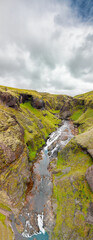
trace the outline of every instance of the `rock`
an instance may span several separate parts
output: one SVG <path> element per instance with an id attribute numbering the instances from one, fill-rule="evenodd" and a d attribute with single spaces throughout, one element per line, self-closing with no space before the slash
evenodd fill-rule
<path id="1" fill-rule="evenodd" d="M 24 103 L 30 101 L 30 103 L 33 99 L 33 96 L 29 94 L 21 93 L 23 94 L 20 94 L 19 98 L 19 102 L 22 103 Z"/>
<path id="2" fill-rule="evenodd" d="M 43 100 L 44 99 L 34 98 L 33 99 L 31 103 L 31 105 L 35 108 L 40 109 L 44 109 L 45 108 L 45 104 Z"/>
<path id="3" fill-rule="evenodd" d="M 76 140 L 79 145 L 89 153 L 92 158 L 93 158 L 93 126 L 92 128 L 83 133 L 78 135 L 77 137 L 76 135 Z"/>
<path id="4" fill-rule="evenodd" d="M 93 165 L 89 167 L 86 172 L 85 176 L 88 183 L 93 193 Z"/>
<path id="5" fill-rule="evenodd" d="M 69 111 L 65 111 L 65 113 L 64 111 L 62 115 L 63 119 L 67 119 L 71 116 L 71 112 Z"/>
<path id="6" fill-rule="evenodd" d="M 62 171 L 60 170 L 55 170 L 51 173 L 54 174 L 62 173 Z"/>
<path id="7" fill-rule="evenodd" d="M 7 105 L 8 107 L 12 107 L 13 108 L 18 109 L 19 105 L 19 101 L 17 97 L 15 96 L 14 96 L 8 92 L 1 92 L 0 90 L 0 101 Z"/>
<path id="8" fill-rule="evenodd" d="M 15 117 L 15 116 L 7 114 L 3 111 L 2 113 L 1 111 L 1 116 L 5 117 L 5 122 L 4 120 L 2 124 L 2 119 L 0 122 L 2 126 L 3 123 L 3 127 L 0 132 L 0 170 L 5 167 L 19 158 L 22 153 L 24 149 L 24 131 L 22 127 L 18 123 Z M 7 126 L 4 128 L 5 124 Z"/>
<path id="9" fill-rule="evenodd" d="M 21 103 L 30 102 L 32 106 L 33 107 L 37 109 L 41 109 L 45 108 L 45 104 L 43 99 L 38 97 L 35 97 L 29 94 L 20 94 L 19 98 L 19 102 Z"/>
<path id="10" fill-rule="evenodd" d="M 64 169 L 63 168 L 62 173 L 66 174 L 70 172 L 71 168 L 72 167 L 68 167 Z"/>
<path id="11" fill-rule="evenodd" d="M 88 210 L 86 221 L 90 224 L 93 224 L 93 203 L 91 202 L 89 207 Z"/>
<path id="12" fill-rule="evenodd" d="M 37 124 L 39 129 L 43 129 L 44 128 L 43 124 L 39 121 L 38 120 L 38 124 Z"/>
<path id="13" fill-rule="evenodd" d="M 82 100 L 74 98 L 67 96 L 67 97 L 66 101 L 64 98 L 63 100 L 63 104 L 60 111 L 60 115 L 62 119 L 68 119 L 71 115 L 73 111 L 73 108 L 77 106 L 81 106 L 79 105 L 83 106 L 84 104 L 84 100 Z"/>
<path id="14" fill-rule="evenodd" d="M 24 193 L 26 189 L 26 183 L 27 181 L 28 183 L 30 174 L 28 160 L 27 148 L 24 142 L 24 130 L 17 120 L 15 116 L 6 112 L 3 110 L 4 111 L 0 111 L 0 191 L 4 190 L 8 193 L 7 194 L 11 199 L 11 200 L 14 205 L 18 204 L 18 205 L 22 204 L 22 200 Z"/>
<path id="15" fill-rule="evenodd" d="M 68 139 L 68 135 L 63 134 L 65 135 L 61 136 L 61 140 L 64 141 L 66 141 Z"/>
<path id="16" fill-rule="evenodd" d="M 92 156 L 93 159 L 93 149 L 88 149 L 89 154 Z"/>
<path id="17" fill-rule="evenodd" d="M 68 129 L 65 129 L 64 132 L 67 133 L 69 132 Z"/>

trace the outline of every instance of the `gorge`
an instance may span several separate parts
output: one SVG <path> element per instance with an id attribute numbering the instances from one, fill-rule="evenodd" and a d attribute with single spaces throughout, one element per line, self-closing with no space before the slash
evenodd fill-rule
<path id="1" fill-rule="evenodd" d="M 39 93 L 35 91 L 23 90 L 4 87 L 0 87 L 0 173 L 0 224 L 1 240 L 12 239 L 26 239 L 51 239 L 55 240 L 62 239 L 81 239 L 93 239 L 93 179 L 92 181 L 93 170 L 92 166 L 93 162 L 93 91 L 73 98 L 65 95 L 54 95 L 46 93 Z"/>

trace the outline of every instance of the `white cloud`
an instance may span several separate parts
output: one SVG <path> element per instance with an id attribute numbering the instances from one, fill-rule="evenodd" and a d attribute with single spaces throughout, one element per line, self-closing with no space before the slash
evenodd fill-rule
<path id="1" fill-rule="evenodd" d="M 39 0 L 41 1 L 33 0 L 15 0 L 4 0 L 0 2 L 0 84 L 5 85 L 22 88 L 35 89 L 39 91 L 45 91 L 55 93 L 63 93 L 73 95 L 88 91 L 93 89 L 93 43 L 93 25 L 82 21 L 80 17 L 78 17 L 77 10 L 76 8 L 74 12 L 70 5 L 70 1 L 58 0 L 51 1 Z"/>

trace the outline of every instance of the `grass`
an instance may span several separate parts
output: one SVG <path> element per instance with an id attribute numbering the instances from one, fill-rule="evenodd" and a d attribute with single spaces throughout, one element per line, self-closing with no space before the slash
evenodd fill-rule
<path id="1" fill-rule="evenodd" d="M 57 165 L 57 169 L 61 170 L 61 172 L 59 176 L 55 175 L 53 177 L 53 182 L 54 196 L 53 194 L 54 200 L 55 198 L 57 202 L 56 219 L 56 224 L 53 232 L 52 237 L 53 240 L 58 239 L 69 239 L 71 235 L 75 235 L 73 239 L 79 238 L 82 238 L 82 236 L 85 240 L 89 231 L 93 231 L 93 226 L 86 223 L 87 211 L 89 205 L 93 200 L 93 194 L 90 189 L 85 179 L 85 173 L 88 167 L 92 165 L 92 160 L 90 156 L 83 152 L 81 148 L 79 147 L 78 146 L 74 140 L 70 140 L 72 141 L 65 147 L 61 153 L 59 153 Z M 68 174 L 64 174 L 63 175 L 62 170 L 68 167 L 72 168 L 71 169 Z M 92 235 L 90 233 L 89 237 Z"/>
<path id="2" fill-rule="evenodd" d="M 82 109 L 78 109 L 80 110 L 75 111 L 71 117 L 72 120 L 74 121 L 78 120 L 81 115 L 82 115 L 84 110 Z"/>
<path id="3" fill-rule="evenodd" d="M 5 223 L 5 218 L 6 220 L 5 214 L 4 216 L 1 212 L 0 215 L 0 220 L 4 225 Z"/>
<path id="4" fill-rule="evenodd" d="M 12 210 L 7 206 L 0 202 L 0 208 L 1 208 L 5 210 L 10 211 Z"/>
<path id="5" fill-rule="evenodd" d="M 91 92 L 87 92 L 87 93 L 75 96 L 75 98 L 76 98 L 84 100 L 86 106 L 89 107 L 91 106 L 93 109 L 93 91 L 89 91 Z"/>
<path id="6" fill-rule="evenodd" d="M 55 130 L 59 123 L 62 121 L 58 119 L 60 114 L 60 110 L 64 105 L 74 114 L 70 117 L 75 123 L 79 124 L 79 133 L 83 133 L 84 135 L 81 134 L 68 144 L 61 153 L 59 153 L 57 165 L 57 169 L 61 172 L 53 176 L 54 192 L 54 197 L 57 204 L 57 213 L 56 224 L 54 230 L 53 240 L 64 239 L 69 240 L 67 239 L 92 239 L 93 226 L 87 224 L 85 220 L 87 216 L 87 211 L 90 202 L 93 202 L 93 195 L 91 192 L 85 179 L 85 174 L 86 170 L 92 163 L 91 157 L 83 152 L 81 148 L 77 146 L 82 142 L 83 146 L 92 147 L 93 140 L 92 142 L 93 112 L 93 92 L 87 93 L 83 95 L 76 96 L 76 98 L 84 100 L 85 104 L 83 107 L 79 105 L 73 107 L 73 99 L 65 95 L 59 95 L 43 93 L 39 93 L 35 91 L 17 89 L 4 87 L 2 85 L 1 91 L 10 93 L 18 98 L 21 93 L 30 94 L 35 98 L 39 99 L 43 99 L 45 103 L 45 110 L 39 110 L 32 107 L 30 101 L 23 104 L 20 104 L 20 108 L 16 109 L 6 107 L 3 103 L 0 106 L 0 115 L 1 123 L 0 121 L 1 138 L 5 144 L 5 145 L 9 144 L 15 153 L 16 145 L 18 150 L 19 139 L 20 137 L 19 133 L 20 131 L 19 124 L 24 128 L 24 140 L 23 138 L 24 153 L 19 160 L 17 156 L 16 163 L 11 163 L 11 169 L 8 165 L 7 171 L 1 174 L 1 182 L 5 182 L 5 191 L 8 185 L 8 193 L 14 196 L 16 190 L 20 189 L 17 193 L 18 201 L 15 206 L 19 208 L 20 204 L 20 198 L 23 202 L 24 191 L 22 196 L 20 196 L 20 190 L 22 186 L 20 183 L 25 178 L 26 183 L 26 176 L 21 175 L 27 168 L 28 161 L 27 156 L 27 151 L 26 146 L 28 147 L 29 155 L 29 161 L 35 159 L 36 154 L 41 147 L 45 144 L 46 139 L 51 132 Z M 4 233 L 2 239 L 6 240 L 9 232 L 9 227 L 7 233 L 7 228 L 5 224 L 5 216 L 1 214 L 0 217 L 0 232 Z M 6 159 L 1 149 L 0 153 L 1 159 L 1 163 L 5 166 L 7 158 Z M 63 174 L 62 170 L 70 166 L 70 170 L 67 174 Z M 9 210 L 7 206 L 5 206 L 1 202 L 0 207 L 5 210 Z M 19 125 L 14 126 L 14 118 L 11 117 L 14 115 Z M 9 240 L 12 239 L 12 233 L 10 233 Z M 19 183 L 19 178 L 17 175 L 20 175 L 21 179 Z M 69 101 L 70 103 L 70 110 L 69 107 Z M 14 178 L 16 180 L 13 182 Z M 87 237 L 89 233 L 89 238 Z"/>
<path id="7" fill-rule="evenodd" d="M 26 116 L 27 119 L 25 120 L 24 118 L 24 123 L 22 123 L 25 131 L 25 141 L 28 147 L 29 151 L 29 160 L 32 161 L 35 157 L 37 152 L 45 143 L 45 139 L 47 139 L 48 135 L 53 131 L 54 131 L 60 122 L 60 120 L 54 115 L 56 111 L 53 112 L 53 109 L 52 112 L 52 113 L 47 110 L 38 110 L 32 107 L 29 101 L 25 103 L 20 105 L 22 111 Z M 20 119 L 20 116 L 17 117 Z M 26 124 L 27 121 L 28 123 Z M 31 121 L 31 125 L 30 123 Z M 58 114 L 58 111 L 57 112 Z M 27 120 L 28 118 L 28 121 Z"/>
<path id="8" fill-rule="evenodd" d="M 8 221 L 6 225 L 5 219 L 6 221 L 6 216 L 0 213 L 0 240 L 9 240 L 7 239 L 12 240 L 14 239 L 14 234 L 11 228 L 10 227 Z"/>

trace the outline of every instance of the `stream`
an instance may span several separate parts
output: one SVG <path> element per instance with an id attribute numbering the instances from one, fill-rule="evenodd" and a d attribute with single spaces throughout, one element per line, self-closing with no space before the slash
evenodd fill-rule
<path id="1" fill-rule="evenodd" d="M 64 120 L 63 122 L 62 120 L 62 126 L 57 129 L 56 131 L 51 134 L 50 135 L 45 145 L 38 155 L 37 159 L 33 166 L 32 176 L 31 181 L 28 186 L 28 189 L 26 198 L 26 202 L 24 206 L 19 215 L 16 225 L 15 222 L 14 216 L 11 216 L 12 222 L 12 227 L 14 231 L 15 235 L 15 239 L 20 240 L 24 239 L 23 240 L 27 239 L 32 240 L 49 240 L 49 235 L 47 234 L 51 231 L 53 222 L 53 216 L 51 199 L 52 191 L 52 175 L 50 170 L 49 169 L 49 164 L 53 158 L 57 158 L 57 154 L 59 150 L 63 148 L 70 140 L 74 135 L 74 128 L 73 124 L 68 121 Z M 22 234 L 18 233 L 17 226 L 21 225 L 22 229 Z"/>

